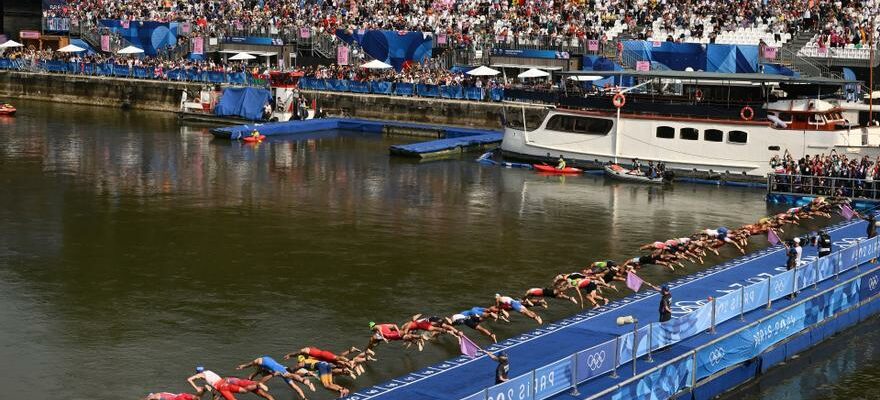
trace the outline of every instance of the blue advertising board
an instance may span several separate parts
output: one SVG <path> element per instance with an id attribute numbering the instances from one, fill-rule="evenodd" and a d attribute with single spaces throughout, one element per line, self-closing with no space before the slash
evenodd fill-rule
<path id="1" fill-rule="evenodd" d="M 556 59 L 562 59 L 566 60 L 570 58 L 569 52 L 549 50 L 523 49 L 507 49 L 495 48 L 491 50 L 493 56 L 500 56 L 522 58 Z"/>
<path id="2" fill-rule="evenodd" d="M 613 339 L 609 341 L 586 350 L 582 351 L 577 354 L 577 378 L 579 382 L 601 375 L 610 371 L 615 367 L 615 355 L 617 339 Z"/>
<path id="3" fill-rule="evenodd" d="M 794 286 L 795 270 L 790 270 L 770 278 L 770 288 L 769 290 L 770 300 L 776 300 L 792 293 Z"/>
<path id="4" fill-rule="evenodd" d="M 633 400 L 656 399 L 668 399 L 678 392 L 686 388 L 691 386 L 693 379 L 693 360 L 690 356 L 671 363 L 620 388 L 609 397 L 613 400 Z"/>
<path id="5" fill-rule="evenodd" d="M 862 301 L 866 300 L 880 293 L 880 270 L 866 275 L 861 278 L 859 299 Z"/>
<path id="6" fill-rule="evenodd" d="M 770 280 L 769 279 L 747 286 L 743 288 L 743 307 L 745 312 L 751 311 L 767 304 L 768 302 L 768 291 Z"/>
<path id="7" fill-rule="evenodd" d="M 535 370 L 534 383 L 534 400 L 542 400 L 550 397 L 572 387 L 574 371 L 573 358 L 569 357 Z"/>
<path id="8" fill-rule="evenodd" d="M 534 399 L 532 386 L 531 373 L 527 373 L 503 383 L 492 387 L 488 389 L 488 400 L 530 400 Z"/>
<path id="9" fill-rule="evenodd" d="M 239 37 L 233 36 L 224 38 L 224 43 L 252 45 L 279 46 L 283 46 L 285 42 L 281 39 L 265 37 Z"/>

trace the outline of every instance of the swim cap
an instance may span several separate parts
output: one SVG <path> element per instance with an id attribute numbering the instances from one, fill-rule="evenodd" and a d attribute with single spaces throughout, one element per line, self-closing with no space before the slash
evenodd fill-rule
<path id="1" fill-rule="evenodd" d="M 376 325 L 376 323 L 371 321 L 370 323 L 369 321 L 369 325 L 370 329 L 374 328 Z"/>
<path id="2" fill-rule="evenodd" d="M 297 357 L 297 361 L 301 363 L 305 361 L 307 359 L 302 355 L 300 355 Z"/>
<path id="3" fill-rule="evenodd" d="M 800 238 L 795 238 L 793 239 L 794 243 L 800 243 Z"/>
<path id="4" fill-rule="evenodd" d="M 206 369 L 202 366 L 198 366 L 195 368 L 196 372 L 199 372 L 200 373 L 204 371 Z"/>
<path id="5" fill-rule="evenodd" d="M 670 290 L 668 285 L 663 285 L 661 288 L 662 291 L 665 292 L 669 292 Z"/>
<path id="6" fill-rule="evenodd" d="M 501 295 L 497 293 L 496 292 L 495 297 L 496 299 L 501 297 Z"/>

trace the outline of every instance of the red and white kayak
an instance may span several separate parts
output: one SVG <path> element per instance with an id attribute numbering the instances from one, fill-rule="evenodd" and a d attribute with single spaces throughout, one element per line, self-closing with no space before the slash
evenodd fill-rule
<path id="1" fill-rule="evenodd" d="M 258 142 L 260 142 L 264 140 L 266 136 L 261 134 L 262 135 L 256 136 L 247 136 L 242 139 L 245 142 L 253 143 Z"/>
<path id="2" fill-rule="evenodd" d="M 14 115 L 17 111 L 15 107 L 10 104 L 0 104 L 0 116 L 5 115 L 9 116 Z"/>
<path id="3" fill-rule="evenodd" d="M 533 164 L 532 166 L 534 170 L 544 173 L 559 174 L 579 174 L 583 172 L 580 168 L 568 167 L 562 169 L 558 169 L 554 166 L 547 165 L 543 164 Z"/>

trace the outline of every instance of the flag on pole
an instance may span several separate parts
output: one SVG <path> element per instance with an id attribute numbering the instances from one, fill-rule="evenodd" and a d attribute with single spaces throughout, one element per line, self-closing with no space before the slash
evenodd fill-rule
<path id="1" fill-rule="evenodd" d="M 480 350 L 481 350 L 479 346 L 469 339 L 466 335 L 462 334 L 459 339 L 460 341 L 460 350 L 462 354 L 472 358 L 477 356 Z"/>
<path id="2" fill-rule="evenodd" d="M 842 204 L 841 207 L 840 213 L 845 219 L 850 220 L 852 219 L 855 214 L 855 212 L 846 204 Z"/>
<path id="3" fill-rule="evenodd" d="M 781 240 L 774 230 L 769 228 L 768 233 L 768 240 L 771 245 L 775 245 L 781 242 Z"/>
<path id="4" fill-rule="evenodd" d="M 644 281 L 634 273 L 631 271 L 627 271 L 626 286 L 635 292 L 638 292 L 641 286 Z"/>

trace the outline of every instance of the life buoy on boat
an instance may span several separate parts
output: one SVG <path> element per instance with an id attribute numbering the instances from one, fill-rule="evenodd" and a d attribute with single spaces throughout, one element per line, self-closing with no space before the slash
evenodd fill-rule
<path id="1" fill-rule="evenodd" d="M 741 111 L 740 115 L 743 120 L 749 121 L 753 119 L 754 117 L 754 111 L 750 106 L 746 106 L 741 109 Z"/>
<path id="2" fill-rule="evenodd" d="M 697 89 L 695 93 L 695 98 L 697 102 L 700 102 L 703 98 L 703 94 L 701 90 L 699 89 Z"/>
<path id="3" fill-rule="evenodd" d="M 626 101 L 625 96 L 621 93 L 617 93 L 613 98 L 612 102 L 615 107 L 617 108 L 621 108 L 625 105 Z"/>

